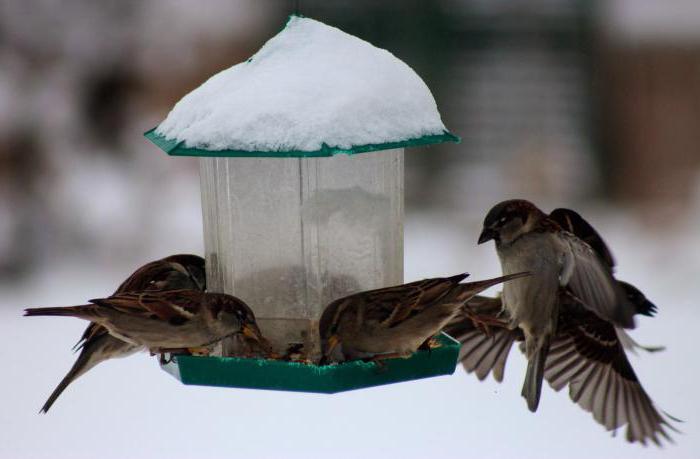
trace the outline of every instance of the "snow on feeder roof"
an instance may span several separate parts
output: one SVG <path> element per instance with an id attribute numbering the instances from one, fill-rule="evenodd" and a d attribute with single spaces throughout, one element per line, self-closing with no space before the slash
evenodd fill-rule
<path id="1" fill-rule="evenodd" d="M 283 30 L 265 44 L 254 56 L 215 75 L 180 100 L 161 124 L 146 133 L 147 137 L 171 155 L 201 156 L 263 156 L 296 157 L 330 156 L 341 153 L 348 154 L 460 140 L 447 131 L 441 120 L 434 98 L 425 83 L 410 67 L 390 53 L 356 37 L 312 19 L 292 15 Z"/>

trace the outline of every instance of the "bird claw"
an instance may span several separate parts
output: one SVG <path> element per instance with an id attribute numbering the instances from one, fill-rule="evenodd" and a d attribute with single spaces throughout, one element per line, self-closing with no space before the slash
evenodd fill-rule
<path id="1" fill-rule="evenodd" d="M 207 347 L 195 347 L 193 348 L 187 348 L 187 350 L 191 355 L 200 356 L 209 356 L 211 352 L 211 349 Z"/>
<path id="2" fill-rule="evenodd" d="M 379 374 L 383 373 L 389 370 L 386 364 L 385 360 L 391 359 L 404 358 L 408 358 L 413 354 L 406 354 L 395 352 L 394 353 L 380 354 L 372 356 L 371 358 L 365 359 L 366 362 L 370 362 L 375 363 L 375 371 Z"/>
<path id="3" fill-rule="evenodd" d="M 386 363 L 381 360 L 370 360 L 375 363 L 375 367 L 374 370 L 376 374 L 382 374 L 387 372 L 388 370 Z"/>
<path id="4" fill-rule="evenodd" d="M 470 318 L 475 327 L 484 333 L 485 335 L 490 337 L 493 336 L 492 327 L 497 328 L 509 329 L 509 323 L 498 318 L 491 316 L 486 316 L 474 314 L 469 317 Z"/>
<path id="5" fill-rule="evenodd" d="M 181 354 L 187 354 L 189 351 L 189 349 L 179 348 L 158 348 L 160 349 L 150 351 L 152 355 L 159 354 L 159 363 L 162 365 L 166 365 L 174 361 L 176 355 Z"/>
<path id="6" fill-rule="evenodd" d="M 439 340 L 434 337 L 431 337 L 421 344 L 418 348 L 418 350 L 423 351 L 428 351 L 429 354 L 432 350 L 441 346 Z"/>

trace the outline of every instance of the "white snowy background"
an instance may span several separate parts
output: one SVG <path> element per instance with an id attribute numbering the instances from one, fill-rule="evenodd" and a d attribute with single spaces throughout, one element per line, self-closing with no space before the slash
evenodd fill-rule
<path id="1" fill-rule="evenodd" d="M 687 422 L 677 427 L 685 433 L 674 436 L 678 444 L 661 449 L 627 444 L 623 438 L 613 438 L 563 394 L 545 388 L 539 412 L 531 415 L 519 394 L 525 361 L 517 351 L 512 352 L 503 385 L 490 379 L 481 383 L 458 367 L 454 375 L 333 395 L 321 395 L 184 386 L 159 369 L 156 360 L 144 354 L 102 364 L 70 386 L 47 415 L 37 414 L 39 407 L 74 361 L 69 349 L 85 327 L 81 321 L 57 318 L 22 318 L 21 309 L 28 305 L 71 304 L 110 292 L 133 266 L 166 253 L 187 250 L 201 253 L 198 205 L 192 205 L 181 214 L 194 224 L 187 233 L 172 233 L 155 248 L 129 264 L 95 266 L 90 260 L 67 260 L 44 268 L 25 284 L 4 287 L 0 294 L 0 333 L 7 342 L 0 350 L 3 363 L 0 458 L 217 458 L 402 457 L 639 458 L 655 457 L 696 458 L 700 447 L 700 397 L 697 390 L 700 362 L 695 351 L 700 313 L 697 306 L 697 281 L 700 277 L 700 251 L 696 245 L 698 217 L 686 227 L 664 235 L 645 232 L 636 221 L 609 212 L 585 212 L 606 237 L 620 263 L 619 276 L 642 288 L 661 310 L 655 319 L 643 318 L 633 336 L 642 343 L 667 345 L 665 353 L 632 357 L 632 363 L 646 389 L 661 408 Z M 499 273 L 492 247 L 476 246 L 479 224 L 476 215 L 424 214 L 409 216 L 406 228 L 406 280 L 470 270 L 476 278 Z"/>
<path id="2" fill-rule="evenodd" d="M 275 1 L 211 1 L 206 9 L 188 1 L 105 2 L 32 0 L 0 3 L 0 334 L 5 340 L 0 349 L 0 459 L 125 458 L 439 458 L 696 458 L 700 456 L 700 359 L 696 351 L 700 270 L 700 170 L 687 167 L 682 172 L 695 178 L 682 200 L 659 194 L 643 201 L 612 199 L 598 189 L 605 168 L 576 133 L 576 86 L 559 80 L 557 67 L 538 53 L 519 54 L 511 49 L 475 70 L 445 76 L 450 94 L 435 92 L 446 125 L 465 138 L 461 145 L 407 151 L 406 177 L 405 280 L 469 271 L 476 278 L 498 275 L 499 267 L 492 245 L 476 246 L 482 216 L 495 201 L 516 196 L 530 198 L 547 210 L 560 206 L 575 207 L 601 232 L 618 260 L 617 276 L 639 287 L 660 308 L 656 318 L 642 318 L 632 336 L 643 344 L 668 346 L 662 354 L 631 356 L 632 365 L 657 406 L 683 420 L 675 443 L 662 449 L 626 444 L 623 430 L 614 439 L 564 394 L 545 388 L 539 411 L 531 415 L 519 394 L 525 362 L 516 349 L 509 360 L 504 383 L 480 382 L 459 367 L 454 375 L 333 395 L 320 395 L 182 386 L 145 354 L 101 364 L 69 387 L 46 416 L 37 411 L 75 360 L 70 349 L 85 328 L 83 321 L 58 318 L 22 318 L 24 307 L 76 304 L 111 293 L 125 276 L 145 262 L 176 252 L 203 253 L 197 160 L 167 157 L 140 135 L 164 117 L 172 103 L 211 74 L 246 58 L 279 28 L 290 9 Z M 605 10 L 606 22 L 625 40 L 697 43 L 700 20 L 694 1 L 685 0 L 657 15 L 654 2 L 615 1 Z M 509 4 L 565 11 L 569 2 L 534 1 L 497 2 L 472 0 L 435 2 L 450 14 L 507 9 Z M 501 129 L 500 103 L 515 121 L 535 121 L 537 136 L 513 143 L 512 129 Z M 542 99 L 519 99 L 522 74 L 546 82 Z M 96 112 L 86 100 L 95 79 L 106 83 L 108 96 Z M 490 84 L 500 84 L 497 109 L 491 102 Z M 391 17 L 399 17 L 397 2 L 385 2 Z M 681 18 L 684 33 L 668 33 Z M 121 72 L 131 76 L 124 81 L 107 78 Z M 504 135 L 491 139 L 493 122 Z M 566 94 L 562 104 L 550 94 Z"/>

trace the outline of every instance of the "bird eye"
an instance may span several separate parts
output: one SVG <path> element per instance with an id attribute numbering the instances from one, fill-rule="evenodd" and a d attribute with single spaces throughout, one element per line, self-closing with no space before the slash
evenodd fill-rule
<path id="1" fill-rule="evenodd" d="M 508 217 L 504 216 L 499 219 L 499 223 L 506 223 L 504 222 L 508 219 L 506 218 Z"/>

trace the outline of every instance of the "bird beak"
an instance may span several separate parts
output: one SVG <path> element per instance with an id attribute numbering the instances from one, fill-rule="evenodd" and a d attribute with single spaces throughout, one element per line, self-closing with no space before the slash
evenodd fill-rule
<path id="1" fill-rule="evenodd" d="M 337 335 L 332 335 L 332 336 L 328 338 L 327 343 L 328 350 L 327 350 L 326 354 L 329 355 L 331 354 L 340 341 Z"/>
<path id="2" fill-rule="evenodd" d="M 246 337 L 252 339 L 257 342 L 265 342 L 261 332 L 256 324 L 244 324 L 241 330 L 242 334 Z"/>
<path id="3" fill-rule="evenodd" d="M 495 238 L 497 234 L 495 230 L 491 228 L 487 227 L 484 227 L 480 235 L 478 240 L 478 244 L 481 244 L 486 242 Z"/>

